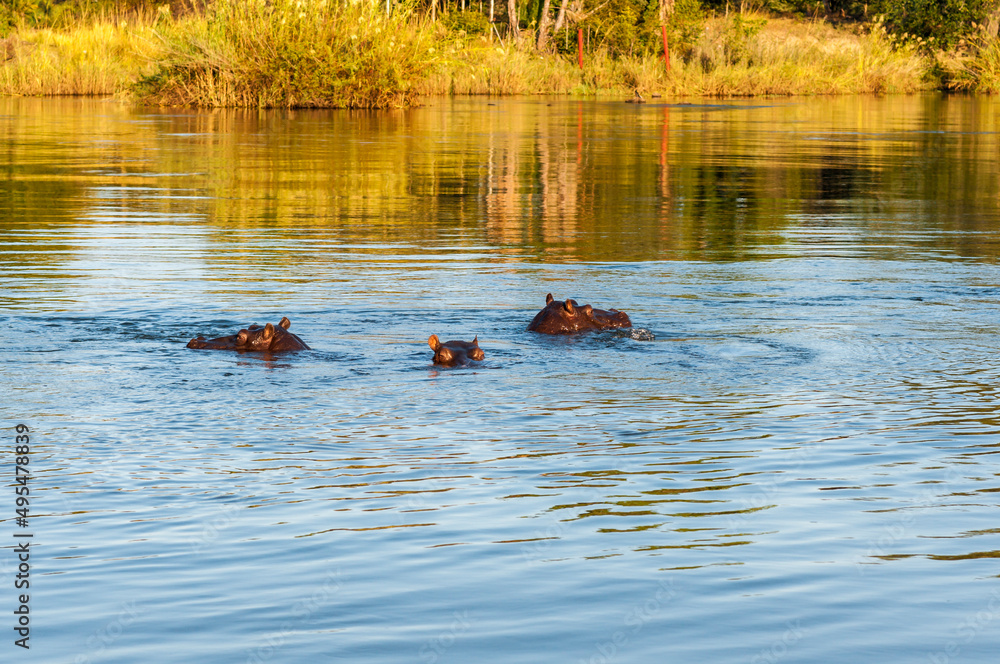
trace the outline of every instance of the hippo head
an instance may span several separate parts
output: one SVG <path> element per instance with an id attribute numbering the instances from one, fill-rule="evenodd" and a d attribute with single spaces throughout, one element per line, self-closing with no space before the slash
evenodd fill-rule
<path id="1" fill-rule="evenodd" d="M 583 331 L 623 328 L 630 328 L 632 324 L 627 314 L 614 309 L 608 310 L 595 309 L 590 304 L 579 306 L 575 300 L 555 301 L 551 293 L 546 296 L 546 305 L 534 318 L 526 330 L 549 334 L 566 334 Z"/>
<path id="2" fill-rule="evenodd" d="M 483 361 L 485 354 L 478 344 L 478 336 L 471 342 L 453 340 L 441 343 L 437 335 L 431 335 L 428 340 L 428 344 L 434 352 L 433 363 L 447 366 L 466 365 L 470 360 L 477 361 Z"/>
<path id="3" fill-rule="evenodd" d="M 268 322 L 264 327 L 254 325 L 239 331 L 235 339 L 236 350 L 247 352 L 274 352 L 310 349 L 296 334 L 288 332 L 291 323 L 287 317 L 283 317 L 277 327 Z"/>
<path id="4" fill-rule="evenodd" d="M 276 352 L 296 350 L 306 350 L 310 348 L 298 336 L 288 331 L 291 323 L 287 317 L 283 317 L 277 327 L 269 323 L 264 326 L 254 324 L 240 331 L 235 335 L 208 340 L 203 337 L 192 339 L 188 344 L 188 348 L 203 349 L 235 350 L 241 352 Z"/>
<path id="5" fill-rule="evenodd" d="M 271 348 L 271 344 L 275 339 L 275 328 L 271 323 L 267 323 L 264 327 L 257 325 L 253 325 L 246 329 L 241 329 L 236 336 L 236 349 L 244 351 L 269 351 Z M 278 329 L 281 329 L 280 322 Z"/>

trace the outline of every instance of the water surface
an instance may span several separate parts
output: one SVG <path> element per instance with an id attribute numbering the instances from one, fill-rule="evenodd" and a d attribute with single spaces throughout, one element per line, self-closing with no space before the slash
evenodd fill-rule
<path id="1" fill-rule="evenodd" d="M 618 101 L 442 99 L 406 112 L 205 112 L 135 109 L 96 100 L 2 100 L 0 321 L 6 333 L 0 413 L 9 450 L 19 421 L 32 429 L 32 659 L 49 662 L 830 662 L 993 662 L 1000 643 L 997 394 L 1000 106 L 992 99 L 920 96 L 630 105 Z M 524 331 L 548 293 L 630 313 L 636 331 L 552 338 Z M 185 349 L 194 335 L 219 336 L 284 317 L 314 350 L 272 357 Z M 428 335 L 480 340 L 487 360 L 475 368 L 432 367 Z M 9 549 L 0 565 L 10 638 L 14 565 Z M 4 487 L 4 547 L 12 547 L 14 487 Z"/>

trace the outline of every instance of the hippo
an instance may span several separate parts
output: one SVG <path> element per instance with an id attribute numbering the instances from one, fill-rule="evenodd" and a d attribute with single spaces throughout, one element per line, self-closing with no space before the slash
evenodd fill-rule
<path id="1" fill-rule="evenodd" d="M 574 300 L 558 301 L 549 293 L 546 297 L 546 306 L 536 315 L 526 330 L 547 334 L 567 334 L 584 331 L 623 328 L 631 328 L 632 324 L 627 314 L 614 309 L 608 310 L 594 309 L 590 304 L 581 306 Z"/>
<path id="2" fill-rule="evenodd" d="M 187 348 L 198 349 L 233 350 L 240 352 L 277 352 L 303 350 L 307 350 L 311 348 L 295 334 L 287 331 L 290 326 L 290 321 L 287 317 L 283 317 L 277 327 L 269 323 L 264 326 L 253 324 L 234 335 L 207 340 L 202 336 L 197 337 L 188 342 Z"/>
<path id="3" fill-rule="evenodd" d="M 471 342 L 453 340 L 442 343 L 436 335 L 431 335 L 428 340 L 428 344 L 434 352 L 433 363 L 447 366 L 466 365 L 470 360 L 483 361 L 485 354 L 478 344 L 478 336 Z"/>

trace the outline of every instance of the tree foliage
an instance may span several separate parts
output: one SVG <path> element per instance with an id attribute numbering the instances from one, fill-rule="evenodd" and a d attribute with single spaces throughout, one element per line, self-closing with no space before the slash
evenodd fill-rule
<path id="1" fill-rule="evenodd" d="M 492 0 L 494 27 L 489 26 L 489 0 L 418 0 L 426 12 L 456 30 L 517 36 L 522 29 L 532 35 L 541 49 L 575 50 L 576 29 L 584 28 L 589 46 L 605 48 L 611 55 L 628 56 L 653 52 L 661 48 L 660 25 L 665 25 L 672 50 L 683 53 L 692 47 L 707 15 L 741 13 L 749 10 L 781 15 L 820 17 L 861 22 L 880 20 L 886 29 L 896 37 L 945 49 L 951 48 L 991 16 L 1000 17 L 1000 0 Z M 201 10 L 216 0 L 0 0 L 0 32 L 8 32 L 16 25 L 55 27 L 97 13 L 154 12 L 167 4 L 174 15 Z M 361 0 L 378 4 L 386 0 Z M 547 33 L 539 38 L 539 29 Z M 392 6 L 400 0 L 390 0 Z"/>
<path id="2" fill-rule="evenodd" d="M 874 4 L 879 14 L 884 16 L 885 23 L 891 32 L 907 39 L 928 41 L 941 48 L 953 47 L 958 41 L 972 32 L 975 25 L 983 23 L 989 13 L 995 9 L 997 3 L 993 0 L 879 0 Z"/>

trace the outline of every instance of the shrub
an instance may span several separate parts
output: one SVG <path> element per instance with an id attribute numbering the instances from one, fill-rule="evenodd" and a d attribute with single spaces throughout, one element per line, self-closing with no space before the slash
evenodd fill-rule
<path id="1" fill-rule="evenodd" d="M 414 84 L 427 70 L 434 56 L 429 31 L 416 29 L 409 23 L 410 13 L 398 4 L 391 16 L 386 15 L 382 4 L 351 0 L 217 0 L 210 7 L 208 20 L 187 22 L 169 37 L 170 54 L 156 72 L 141 79 L 133 89 L 137 98 L 146 103 L 216 107 L 331 107 L 378 108 L 407 106 L 415 95 Z"/>
<path id="2" fill-rule="evenodd" d="M 891 33 L 911 41 L 923 40 L 940 48 L 947 49 L 957 44 L 961 38 L 972 32 L 975 26 L 984 20 L 995 4 L 992 0 L 875 0 L 870 10 L 883 16 L 887 27 Z"/>
<path id="3" fill-rule="evenodd" d="M 490 25 L 489 18 L 483 14 L 470 8 L 468 11 L 452 11 L 441 17 L 440 22 L 451 31 L 458 33 L 463 33 L 469 36 L 486 34 L 491 30 Z"/>

